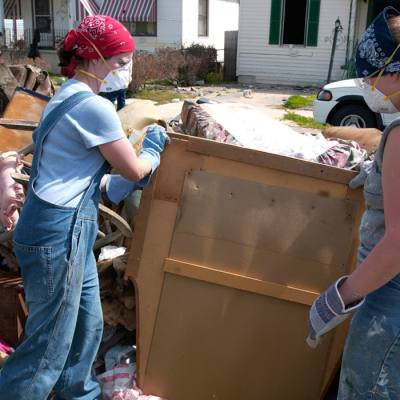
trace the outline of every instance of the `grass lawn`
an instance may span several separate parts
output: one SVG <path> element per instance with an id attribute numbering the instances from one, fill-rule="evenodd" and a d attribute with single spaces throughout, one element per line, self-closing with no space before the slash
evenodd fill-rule
<path id="1" fill-rule="evenodd" d="M 177 99 L 182 100 L 193 97 L 188 94 L 178 93 L 172 90 L 161 90 L 147 89 L 143 89 L 133 93 L 131 93 L 127 96 L 130 97 L 155 101 L 158 104 L 163 104 L 170 103 L 172 99 Z"/>
<path id="2" fill-rule="evenodd" d="M 290 120 L 296 123 L 300 126 L 306 128 L 319 129 L 321 130 L 330 125 L 326 124 L 323 124 L 316 122 L 313 118 L 300 115 L 293 112 L 289 112 L 284 115 L 283 119 L 288 120 Z"/>
<path id="3" fill-rule="evenodd" d="M 316 96 L 315 95 L 305 96 L 293 95 L 288 98 L 283 105 L 285 108 L 289 109 L 310 108 L 316 98 Z"/>

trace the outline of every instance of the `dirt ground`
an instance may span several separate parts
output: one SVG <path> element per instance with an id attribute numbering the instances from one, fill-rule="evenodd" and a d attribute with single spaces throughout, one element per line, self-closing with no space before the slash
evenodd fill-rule
<path id="1" fill-rule="evenodd" d="M 316 94 L 318 89 L 314 88 L 303 88 L 275 86 L 267 86 L 251 88 L 244 87 L 238 84 L 233 84 L 228 86 L 198 86 L 187 88 L 180 88 L 178 93 L 192 93 L 194 98 L 205 97 L 218 102 L 226 102 L 241 103 L 253 106 L 259 111 L 292 127 L 299 132 L 315 132 L 315 130 L 302 128 L 292 121 L 282 119 L 287 110 L 283 108 L 282 104 L 290 95 L 305 95 Z M 183 102 L 179 101 L 157 106 L 160 116 L 167 120 L 175 117 L 180 113 Z M 313 117 L 312 109 L 297 109 L 295 112 L 307 117 Z M 127 103 L 134 102 L 136 99 L 127 99 Z M 244 94 L 250 94 L 248 97 Z"/>

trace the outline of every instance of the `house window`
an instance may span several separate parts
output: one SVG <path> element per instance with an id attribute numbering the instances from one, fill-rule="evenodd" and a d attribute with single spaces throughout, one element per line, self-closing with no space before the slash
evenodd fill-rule
<path id="1" fill-rule="evenodd" d="M 34 8 L 35 28 L 37 29 L 42 33 L 51 33 L 52 29 L 51 7 L 50 0 L 34 0 Z"/>
<path id="2" fill-rule="evenodd" d="M 198 36 L 208 36 L 208 21 L 209 7 L 208 0 L 199 0 L 198 15 Z"/>
<path id="3" fill-rule="evenodd" d="M 311 46 L 318 46 L 318 36 L 320 9 L 320 0 L 271 0 L 270 32 L 269 41 L 270 44 L 284 45 L 287 44 Z"/>
<path id="4" fill-rule="evenodd" d="M 301 45 L 305 43 L 306 14 L 307 8 L 307 0 L 286 0 L 285 2 L 283 22 L 283 33 L 282 44 L 296 44 Z"/>
<path id="5" fill-rule="evenodd" d="M 156 36 L 157 34 L 157 30 L 156 28 L 157 26 L 155 22 L 123 22 L 123 23 L 129 31 L 130 32 L 132 36 Z"/>

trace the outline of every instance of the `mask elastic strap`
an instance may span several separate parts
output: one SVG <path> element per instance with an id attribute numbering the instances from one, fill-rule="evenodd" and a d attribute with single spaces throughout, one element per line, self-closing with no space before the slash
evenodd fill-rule
<path id="1" fill-rule="evenodd" d="M 387 95 L 385 96 L 385 100 L 389 100 L 391 98 L 396 96 L 400 94 L 400 90 L 397 91 L 389 95 Z"/>
<path id="2" fill-rule="evenodd" d="M 391 62 L 398 49 L 400 48 L 400 43 L 399 43 L 392 54 L 384 65 L 381 69 L 374 83 L 371 87 L 371 91 L 373 91 L 375 90 L 377 85 L 383 74 L 385 69 Z"/>
<path id="3" fill-rule="evenodd" d="M 90 73 L 87 71 L 80 69 L 75 70 L 77 71 L 77 72 L 90 77 L 97 80 L 98 81 L 103 84 L 107 82 L 106 81 L 102 79 L 101 79 L 94 74 Z"/>

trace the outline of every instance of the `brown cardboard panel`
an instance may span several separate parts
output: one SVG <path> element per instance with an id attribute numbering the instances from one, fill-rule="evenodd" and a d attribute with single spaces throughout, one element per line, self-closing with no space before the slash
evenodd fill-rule
<path id="1" fill-rule="evenodd" d="M 138 289 L 138 382 L 146 391 L 166 395 L 170 400 L 189 399 L 233 399 L 240 398 L 303 399 L 312 400 L 320 397 L 337 370 L 346 332 L 345 326 L 335 330 L 315 352 L 304 347 L 308 321 L 308 305 L 314 295 L 330 284 L 332 280 L 353 268 L 357 249 L 357 233 L 363 205 L 361 191 L 349 191 L 345 183 L 354 173 L 341 173 L 335 178 L 331 170 L 329 180 L 309 172 L 310 164 L 298 174 L 284 165 L 280 168 L 275 157 L 273 167 L 267 165 L 258 152 L 248 152 L 242 157 L 240 148 L 232 150 L 214 142 L 207 143 L 208 154 L 205 147 L 195 152 L 189 150 L 188 140 L 174 137 L 163 154 L 162 162 L 152 186 L 145 190 L 135 229 L 127 273 Z M 204 181 L 184 180 L 188 173 L 194 176 L 208 176 Z M 294 217 L 291 209 L 293 205 L 301 212 Z M 328 240 L 326 231 L 333 232 Z"/>
<path id="2" fill-rule="evenodd" d="M 191 171 L 188 175 L 184 185 L 177 223 L 175 228 L 170 257 L 204 265 L 226 268 L 232 272 L 241 273 L 245 271 L 250 276 L 262 279 L 275 278 L 281 283 L 296 284 L 296 276 L 300 275 L 311 283 L 315 277 L 314 288 L 319 287 L 321 291 L 326 285 L 326 281 L 339 273 L 344 273 L 352 242 L 352 230 L 354 223 L 356 204 L 350 201 L 329 198 L 286 188 L 274 187 L 202 171 Z M 326 276 L 322 286 L 317 284 L 321 274 Z"/>
<path id="3" fill-rule="evenodd" d="M 221 175 L 234 177 L 250 181 L 263 183 L 274 186 L 286 187 L 306 192 L 315 193 L 327 197 L 341 198 L 345 197 L 348 188 L 346 184 L 319 179 L 294 173 L 286 172 L 276 169 L 261 168 L 250 164 L 246 164 L 236 161 L 213 157 L 205 157 L 204 162 L 203 169 L 208 171 L 217 173 Z"/>
<path id="4" fill-rule="evenodd" d="M 187 171 L 193 169 L 201 169 L 204 162 L 204 156 L 198 155 L 187 151 L 187 140 L 173 139 L 172 143 L 168 145 L 161 158 L 161 167 L 158 171 L 157 178 L 157 183 L 154 195 L 156 199 L 178 202 L 180 197 L 184 179 Z"/>
<path id="5" fill-rule="evenodd" d="M 39 122 L 43 111 L 48 102 L 47 100 L 40 98 L 30 94 L 23 91 L 15 91 L 13 95 L 4 112 L 3 117 L 11 119 L 17 119 L 29 121 Z"/>
<path id="6" fill-rule="evenodd" d="M 322 180 L 343 183 L 348 183 L 350 179 L 356 175 L 356 172 L 347 170 L 285 156 L 245 148 L 233 145 L 223 143 L 219 143 L 206 139 L 195 137 L 190 137 L 188 141 L 188 150 L 201 154 L 238 161 L 243 163 L 271 169 L 276 169 L 282 171 L 321 179 Z"/>
<path id="7" fill-rule="evenodd" d="M 347 265 L 323 263 L 311 259 L 299 257 L 286 253 L 282 253 L 260 246 L 251 246 L 226 240 L 209 237 L 201 237 L 197 235 L 188 233 L 175 233 L 173 247 L 170 257 L 177 258 L 183 262 L 205 265 L 211 265 L 222 271 L 227 271 L 252 277 L 256 279 L 263 279 L 282 284 L 301 287 L 307 290 L 320 292 L 328 287 L 336 277 L 345 274 L 347 270 Z"/>
<path id="8" fill-rule="evenodd" d="M 318 399 L 331 340 L 327 338 L 317 350 L 311 350 L 304 341 L 308 331 L 308 307 L 298 304 L 173 275 L 166 274 L 149 361 L 147 368 L 144 389 L 148 393 L 154 393 L 172 400 L 202 400 L 206 399 L 237 400 L 241 399 L 308 400 Z"/>
<path id="9" fill-rule="evenodd" d="M 126 274 L 134 281 L 137 289 L 137 320 L 138 334 L 140 338 L 140 344 L 137 357 L 140 368 L 145 369 L 153 330 L 156 316 L 159 298 L 163 282 L 163 268 L 164 260 L 168 255 L 172 235 L 172 231 L 176 217 L 177 204 L 170 202 L 155 200 L 151 204 L 147 227 L 143 239 L 143 246 L 141 254 L 133 253 L 130 257 Z M 138 269 L 132 271 L 132 258 L 139 257 Z M 135 248 L 135 242 L 132 246 L 133 252 Z"/>
<path id="10" fill-rule="evenodd" d="M 17 151 L 21 149 L 31 143 L 32 143 L 32 131 L 25 130 L 10 129 L 0 125 L 0 153 L 11 151 Z"/>
<path id="11" fill-rule="evenodd" d="M 200 280 L 206 282 L 246 291 L 255 294 L 259 294 L 306 305 L 311 306 L 316 298 L 318 297 L 319 293 L 288 285 L 284 285 L 258 279 L 247 276 L 219 270 L 211 267 L 207 267 L 195 264 L 191 264 L 172 259 L 166 259 L 165 264 L 164 271 L 175 275 Z"/>

